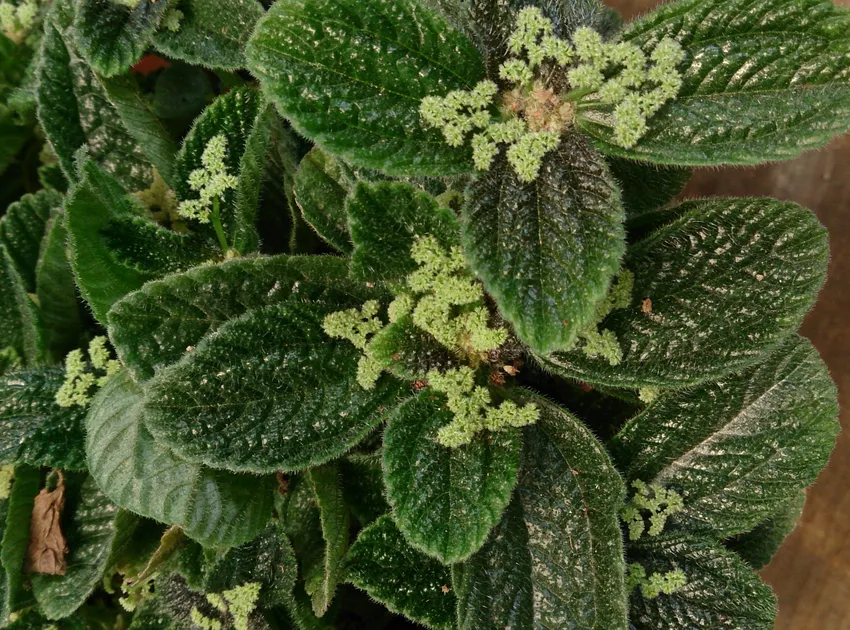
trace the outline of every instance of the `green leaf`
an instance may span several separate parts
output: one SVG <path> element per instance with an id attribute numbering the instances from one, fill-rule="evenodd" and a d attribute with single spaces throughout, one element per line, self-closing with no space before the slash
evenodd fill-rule
<path id="1" fill-rule="evenodd" d="M 154 45 L 167 56 L 194 64 L 221 70 L 234 70 L 246 67 L 244 49 L 257 22 L 263 14 L 263 7 L 255 0 L 171 0 L 183 14 L 178 32 L 162 29 L 153 37 Z"/>
<path id="2" fill-rule="evenodd" d="M 290 477 L 286 494 L 276 496 L 276 510 L 279 515 L 282 528 L 291 541 L 297 558 L 301 576 L 304 581 L 314 579 L 319 580 L 323 570 L 325 558 L 325 541 L 323 537 L 320 510 L 309 478 L 305 472 Z M 304 596 L 310 616 L 314 616 L 312 612 L 312 602 L 304 591 Z"/>
<path id="3" fill-rule="evenodd" d="M 61 619 L 70 615 L 80 607 L 100 583 L 112 555 L 118 549 L 128 544 L 138 521 L 137 516 L 121 510 L 110 502 L 89 476 L 83 484 L 76 502 L 66 506 L 71 515 L 62 520 L 69 551 L 66 557 L 67 566 L 65 575 L 51 575 L 35 574 L 31 576 L 32 588 L 41 613 L 49 619 Z"/>
<path id="4" fill-rule="evenodd" d="M 355 165 L 378 169 L 394 175 L 442 175 L 472 171 L 471 149 L 449 147 L 438 130 L 424 128 L 419 112 L 421 100 L 428 95 L 442 96 L 453 90 L 471 88 L 485 76 L 480 56 L 474 46 L 440 17 L 418 3 L 404 0 L 301 0 L 275 3 L 259 23 L 246 50 L 250 72 L 259 78 L 265 92 L 294 127 L 323 149 L 339 155 Z"/>
<path id="5" fill-rule="evenodd" d="M 760 570 L 766 566 L 777 552 L 785 540 L 795 529 L 802 515 L 806 496 L 806 491 L 800 491 L 784 506 L 767 520 L 761 523 L 752 531 L 736 536 L 724 541 L 724 545 L 737 554 L 756 570 Z"/>
<path id="6" fill-rule="evenodd" d="M 338 462 L 342 478 L 342 490 L 345 501 L 354 516 L 362 527 L 366 527 L 381 516 L 389 512 L 390 508 L 385 497 L 381 459 L 377 456 L 357 454 L 352 454 Z"/>
<path id="7" fill-rule="evenodd" d="M 448 448 L 440 445 L 436 440 L 438 429 L 452 421 L 453 415 L 445 406 L 445 398 L 428 389 L 396 409 L 384 433 L 383 467 L 386 490 L 396 523 L 411 545 L 446 564 L 463 561 L 483 545 L 492 527 L 499 523 L 515 486 L 520 463 L 521 444 L 517 430 L 489 434 L 480 434 L 471 444 L 457 448 Z"/>
<path id="8" fill-rule="evenodd" d="M 81 470 L 86 468 L 84 427 L 85 411 L 82 407 L 61 408 L 56 404 L 55 397 L 64 380 L 64 369 L 58 367 L 36 369 L 16 372 L 0 377 L 0 464 L 20 463 L 69 470 Z"/>
<path id="9" fill-rule="evenodd" d="M 544 365 L 563 376 L 614 387 L 680 387 L 718 378 L 757 361 L 799 327 L 825 280 L 829 255 L 827 232 L 809 211 L 794 204 L 768 199 L 715 199 L 688 201 L 675 209 L 680 217 L 629 248 L 624 265 L 635 274 L 631 306 L 613 312 L 602 324 L 616 335 L 624 354 L 621 364 L 613 366 L 603 359 L 590 359 L 580 352 L 556 353 L 543 360 Z"/>
<path id="10" fill-rule="evenodd" d="M 620 185 L 627 219 L 630 225 L 672 201 L 682 191 L 692 174 L 692 169 L 673 167 L 664 167 L 617 158 L 607 159 L 613 177 Z"/>
<path id="11" fill-rule="evenodd" d="M 350 265 L 352 276 L 365 281 L 378 282 L 400 283 L 418 266 L 409 253 L 417 237 L 433 234 L 445 247 L 457 244 L 458 222 L 453 212 L 446 208 L 440 208 L 436 199 L 408 184 L 391 182 L 368 183 L 359 182 L 348 198 L 346 204 L 352 241 L 354 246 Z"/>
<path id="12" fill-rule="evenodd" d="M 409 546 L 389 515 L 384 515 L 361 532 L 346 557 L 346 579 L 394 612 L 399 613 L 430 628 L 449 630 L 454 629 L 455 596 L 451 589 L 451 577 L 448 568 Z"/>
<path id="13" fill-rule="evenodd" d="M 141 0 L 135 8 L 109 0 L 87 0 L 77 4 L 74 26 L 77 45 L 81 54 L 96 72 L 107 77 L 123 73 L 129 69 L 142 55 L 147 47 L 152 36 L 169 6 L 169 0 Z"/>
<path id="14" fill-rule="evenodd" d="M 839 430 L 837 394 L 826 367 L 808 340 L 794 336 L 761 363 L 736 375 L 686 391 L 666 395 L 629 422 L 610 444 L 611 451 L 629 477 L 674 488 L 683 496 L 685 509 L 672 519 L 689 531 L 723 538 L 748 531 L 769 517 L 815 479 L 827 461 Z"/>
<path id="15" fill-rule="evenodd" d="M 752 164 L 795 157 L 805 150 L 816 148 L 850 128 L 850 35 L 850 12 L 826 0 L 681 0 L 667 4 L 628 25 L 621 34 L 623 41 L 639 45 L 649 54 L 664 36 L 680 41 L 687 58 L 678 68 L 685 82 L 677 98 L 649 120 L 649 131 L 635 147 L 627 150 L 613 143 L 611 116 L 595 108 L 579 113 L 577 127 L 594 137 L 599 148 L 609 154 L 661 163 L 685 165 Z M 794 41 L 793 51 L 787 48 L 788 41 Z"/>
<path id="16" fill-rule="evenodd" d="M 399 378 L 413 381 L 418 380 L 427 380 L 429 371 L 436 369 L 442 371 L 459 365 L 458 357 L 429 334 L 414 324 L 411 316 L 407 315 L 388 325 L 373 336 L 368 345 L 368 351 L 377 361 L 386 366 L 388 371 Z"/>
<path id="17" fill-rule="evenodd" d="M 189 463 L 155 441 L 141 421 L 142 389 L 132 381 L 125 370 L 111 379 L 94 398 L 86 419 L 88 460 L 91 473 L 100 488 L 116 504 L 139 514 L 170 524 L 181 525 L 193 539 L 207 546 L 223 547 L 237 545 L 253 539 L 268 523 L 272 511 L 273 477 L 254 477 L 209 469 L 201 465 Z"/>
<path id="18" fill-rule="evenodd" d="M 178 363 L 158 372 L 151 382 L 145 407 L 145 422 L 155 437 L 188 459 L 218 468 L 256 472 L 295 470 L 323 463 L 340 455 L 359 442 L 387 415 L 404 387 L 386 375 L 371 392 L 363 389 L 356 381 L 357 363 L 362 353 L 347 341 L 329 338 L 321 328 L 325 315 L 359 305 L 363 301 L 352 299 L 337 303 L 284 303 L 256 310 L 221 327 L 215 335 L 208 337 Z"/>
<path id="19" fill-rule="evenodd" d="M 26 292 L 23 282 L 14 265 L 4 245 L 0 242 L 0 296 L 4 296 L 0 303 L 0 338 L 3 344 L 14 349 L 24 360 L 25 364 L 34 364 L 39 362 L 43 355 L 43 332 L 38 325 L 38 314 L 37 307 Z"/>
<path id="20" fill-rule="evenodd" d="M 5 523 L 2 534 L 2 545 L 0 549 L 0 563 L 2 570 L 0 577 L 0 625 L 5 626 L 10 622 L 10 615 L 34 604 L 31 592 L 25 587 L 26 577 L 23 571 L 30 537 L 30 522 L 35 498 L 41 487 L 41 474 L 40 469 L 17 465 L 9 499 L 4 501 L 6 508 Z"/>
<path id="21" fill-rule="evenodd" d="M 637 630 L 680 630 L 684 628 L 725 628 L 743 630 L 772 630 L 777 612 L 775 598 L 769 587 L 762 583 L 752 569 L 732 553 L 709 541 L 682 535 L 648 539 L 630 549 L 630 556 L 647 569 L 647 573 L 665 573 L 678 568 L 685 573 L 688 582 L 682 589 L 671 595 L 660 595 L 653 599 L 644 598 L 637 589 L 632 595 L 630 620 Z"/>
<path id="22" fill-rule="evenodd" d="M 36 268 L 42 241 L 51 212 L 62 205 L 62 197 L 54 191 L 41 190 L 35 194 L 26 194 L 17 202 L 10 205 L 0 220 L 0 242 L 4 245 L 20 276 L 28 293 L 34 293 L 36 289 Z"/>
<path id="23" fill-rule="evenodd" d="M 312 597 L 313 611 L 320 618 L 327 612 L 341 576 L 341 562 L 348 548 L 350 523 L 350 515 L 343 498 L 339 468 L 332 463 L 311 469 L 307 473 L 320 512 L 322 535 L 324 542 L 324 557 L 321 570 L 318 574 L 305 576 L 305 585 L 307 592 Z"/>
<path id="24" fill-rule="evenodd" d="M 292 298 L 314 301 L 336 301 L 361 291 L 362 285 L 349 280 L 346 260 L 326 256 L 276 256 L 238 259 L 195 268 L 145 284 L 139 291 L 130 294 L 114 305 L 108 315 L 110 336 L 123 363 L 129 367 L 138 378 L 145 379 L 152 377 L 155 371 L 177 362 L 193 346 L 227 322 L 253 310 L 287 301 Z"/>
<path id="25" fill-rule="evenodd" d="M 344 201 L 357 182 L 354 172 L 344 162 L 315 147 L 301 161 L 295 176 L 295 195 L 304 219 L 315 229 L 319 236 L 338 250 L 346 254 L 352 251 L 351 237 L 348 228 L 348 219 Z"/>
<path id="26" fill-rule="evenodd" d="M 469 262 L 499 306 L 500 311 L 513 325 L 518 336 L 536 351 L 543 353 L 570 347 L 578 333 L 594 320 L 597 304 L 605 295 L 625 249 L 624 214 L 617 188 L 603 159 L 577 134 L 566 134 L 559 148 L 544 158 L 540 176 L 533 182 L 524 185 L 508 165 L 503 152 L 491 169 L 472 184 L 463 213 L 464 246 Z"/>

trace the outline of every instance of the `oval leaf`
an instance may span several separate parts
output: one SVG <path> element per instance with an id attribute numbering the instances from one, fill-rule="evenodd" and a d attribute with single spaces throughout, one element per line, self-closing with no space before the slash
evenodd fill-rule
<path id="1" fill-rule="evenodd" d="M 356 177 L 352 170 L 343 162 L 334 158 L 320 149 L 314 148 L 303 158 L 295 175 L 295 197 L 304 218 L 324 240 L 343 253 L 350 253 L 352 248 L 351 239 L 348 228 L 348 219 L 345 206 L 346 197 L 356 183 Z"/>
<path id="2" fill-rule="evenodd" d="M 56 191 L 42 190 L 34 194 L 26 194 L 17 202 L 10 205 L 0 220 L 0 240 L 5 246 L 7 251 L 23 281 L 27 292 L 34 293 L 36 288 L 36 267 L 42 242 L 52 211 L 60 207 L 62 202 L 62 197 Z"/>

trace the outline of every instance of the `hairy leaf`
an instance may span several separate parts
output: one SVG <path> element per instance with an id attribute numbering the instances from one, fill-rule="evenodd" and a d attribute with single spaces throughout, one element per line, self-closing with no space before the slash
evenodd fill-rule
<path id="1" fill-rule="evenodd" d="M 419 114 L 420 101 L 427 95 L 443 96 L 453 90 L 471 88 L 485 75 L 479 53 L 470 42 L 436 14 L 416 2 L 401 0 L 299 0 L 275 3 L 259 23 L 246 51 L 250 69 L 283 115 L 290 120 L 295 128 L 322 148 L 340 155 L 354 164 L 398 175 L 407 174 L 434 175 L 471 171 L 471 149 L 449 147 L 438 130 L 425 128 Z"/>
<path id="2" fill-rule="evenodd" d="M 756 570 L 760 570 L 766 566 L 779 549 L 785 540 L 794 530 L 798 521 L 802 516 L 806 495 L 805 491 L 801 491 L 778 511 L 751 531 L 724 541 L 725 546 L 737 554 Z"/>
<path id="3" fill-rule="evenodd" d="M 850 127 L 850 35 L 850 12 L 826 0 L 681 0 L 667 4 L 626 26 L 621 38 L 651 52 L 661 39 L 668 36 L 681 42 L 687 57 L 678 69 L 685 81 L 678 97 L 649 120 L 649 131 L 633 149 L 624 149 L 612 142 L 612 122 L 606 112 L 593 108 L 578 115 L 577 126 L 594 137 L 599 147 L 607 153 L 664 164 L 697 165 L 726 164 L 753 164 L 794 157 L 807 149 L 817 148 Z"/>
<path id="4" fill-rule="evenodd" d="M 36 306 L 26 292 L 23 281 L 17 271 L 4 245 L 0 242 L 0 294 L 3 298 L 0 303 L 0 346 L 11 347 L 24 359 L 26 364 L 39 363 L 44 351 L 43 332 L 38 324 L 38 314 Z"/>
<path id="5" fill-rule="evenodd" d="M 34 604 L 31 592 L 25 588 L 26 577 L 23 571 L 30 535 L 30 522 L 35 498 L 41 486 L 41 474 L 39 469 L 26 466 L 17 466 L 9 497 L 5 502 L 5 518 L 0 549 L 0 563 L 2 570 L 0 577 L 0 625 L 6 626 L 10 620 L 10 615 Z"/>
<path id="6" fill-rule="evenodd" d="M 358 454 L 353 454 L 338 461 L 342 478 L 342 490 L 345 501 L 354 516 L 359 522 L 362 527 L 366 527 L 383 515 L 389 512 L 390 508 L 385 497 L 381 458 L 377 456 Z"/>
<path id="7" fill-rule="evenodd" d="M 295 196 L 304 218 L 324 240 L 343 253 L 350 253 L 352 249 L 351 237 L 349 233 L 345 201 L 348 194 L 356 185 L 356 178 L 353 172 L 344 162 L 315 147 L 302 159 L 295 177 Z"/>
<path id="8" fill-rule="evenodd" d="M 320 618 L 327 612 L 341 576 L 341 561 L 348 548 L 350 521 L 349 511 L 343 499 L 339 469 L 335 464 L 330 463 L 312 469 L 307 473 L 319 510 L 323 538 L 325 543 L 322 569 L 316 576 L 305 576 L 305 586 L 312 599 L 314 613 Z"/>
<path id="9" fill-rule="evenodd" d="M 631 306 L 613 312 L 602 324 L 616 334 L 623 352 L 623 362 L 614 367 L 604 359 L 590 359 L 579 351 L 552 354 L 542 362 L 559 374 L 584 381 L 617 387 L 686 386 L 713 379 L 757 361 L 799 327 L 804 315 L 810 309 L 826 277 L 828 258 L 827 232 L 809 211 L 792 203 L 766 199 L 715 199 L 688 201 L 677 208 L 680 217 L 631 247 L 624 264 L 635 275 Z"/>
<path id="10" fill-rule="evenodd" d="M 500 311 L 513 325 L 518 336 L 535 350 L 542 353 L 570 347 L 578 333 L 594 320 L 597 304 L 605 295 L 625 249 L 624 214 L 617 188 L 604 161 L 579 135 L 569 134 L 563 137 L 560 147 L 545 157 L 538 180 L 527 184 L 521 182 L 502 154 L 492 168 L 472 185 L 463 212 L 464 245 L 469 262 L 499 306 Z"/>
<path id="11" fill-rule="evenodd" d="M 61 206 L 62 197 L 54 191 L 43 190 L 33 194 L 26 194 L 17 202 L 9 206 L 0 220 L 0 241 L 5 247 L 24 284 L 25 290 L 30 293 L 34 293 L 36 289 L 36 267 L 43 238 L 52 211 Z"/>
<path id="12" fill-rule="evenodd" d="M 455 596 L 451 589 L 451 576 L 448 568 L 409 546 L 389 515 L 384 515 L 361 532 L 346 557 L 346 579 L 394 612 L 399 613 L 430 628 L 449 630 L 454 629 Z"/>
<path id="13" fill-rule="evenodd" d="M 439 343 L 435 338 L 415 325 L 411 316 L 407 315 L 390 324 L 374 335 L 368 346 L 369 353 L 383 365 L 386 365 L 389 372 L 397 377 L 408 380 L 427 380 L 430 370 L 446 370 L 459 364 L 458 357 L 447 348 Z"/>
<path id="14" fill-rule="evenodd" d="M 692 174 L 692 169 L 676 167 L 664 167 L 617 158 L 609 158 L 607 161 L 614 179 L 619 183 L 622 191 L 622 200 L 630 226 L 645 215 L 664 206 L 673 200 L 683 189 Z"/>
<path id="15" fill-rule="evenodd" d="M 823 363 L 809 341 L 795 336 L 761 363 L 736 375 L 686 391 L 665 396 L 627 424 L 613 440 L 610 448 L 630 479 L 639 479 L 675 488 L 684 498 L 685 510 L 674 516 L 675 522 L 692 531 L 722 538 L 751 530 L 814 481 L 828 459 L 838 433 L 836 390 Z"/>
<path id="16" fill-rule="evenodd" d="M 204 466 L 187 462 L 154 440 L 140 419 L 144 393 L 125 370 L 111 379 L 95 397 L 86 418 L 88 459 L 90 471 L 98 485 L 109 498 L 119 506 L 166 523 L 180 525 L 191 537 L 205 545 L 222 547 L 241 544 L 254 538 L 267 524 L 272 512 L 273 477 L 254 477 L 209 469 Z"/>
<path id="17" fill-rule="evenodd" d="M 491 528 L 499 522 L 516 483 L 520 460 L 521 444 L 517 430 L 489 434 L 480 434 L 471 444 L 457 448 L 448 448 L 437 443 L 437 430 L 452 421 L 453 415 L 445 406 L 445 398 L 428 389 L 396 409 L 384 434 L 383 466 L 386 491 L 396 523 L 411 545 L 446 564 L 462 561 L 483 546 Z"/>

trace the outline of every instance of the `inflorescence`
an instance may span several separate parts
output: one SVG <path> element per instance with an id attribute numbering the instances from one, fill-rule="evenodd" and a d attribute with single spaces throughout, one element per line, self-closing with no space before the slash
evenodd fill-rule
<path id="1" fill-rule="evenodd" d="M 600 329 L 599 325 L 612 311 L 628 307 L 631 302 L 634 285 L 634 276 L 630 271 L 623 269 L 618 277 L 616 284 L 612 285 L 606 297 L 598 304 L 595 319 L 587 328 L 578 333 L 577 341 L 582 344 L 580 348 L 583 353 L 590 358 L 602 357 L 614 367 L 622 362 L 623 352 L 619 342 L 614 332 L 608 329 Z"/>
<path id="2" fill-rule="evenodd" d="M 14 42 L 18 43 L 22 41 L 35 24 L 39 9 L 38 0 L 24 0 L 16 5 L 6 1 L 0 2 L 0 27 L 5 35 Z"/>
<path id="3" fill-rule="evenodd" d="M 471 141 L 474 165 L 480 170 L 488 170 L 499 151 L 499 145 L 507 145 L 507 159 L 521 181 L 530 182 L 537 178 L 545 155 L 559 146 L 561 133 L 573 125 L 577 108 L 580 102 L 597 102 L 613 108 L 614 140 L 626 149 L 634 146 L 648 131 L 647 121 L 668 101 L 676 97 L 683 82 L 677 68 L 684 58 L 682 47 L 673 39 L 663 38 L 648 57 L 636 44 L 605 42 L 599 33 L 587 27 L 576 29 L 571 43 L 554 36 L 554 24 L 537 8 L 529 7 L 518 13 L 517 26 L 508 43 L 512 57 L 500 66 L 500 78 L 515 86 L 501 98 L 498 119 L 494 119 L 494 102 L 499 90 L 495 82 L 484 80 L 469 91 L 452 91 L 444 97 L 428 96 L 421 101 L 420 112 L 426 125 L 441 129 L 447 145 L 461 147 L 470 132 L 476 131 Z M 545 66 L 552 76 L 553 67 L 565 72 L 571 89 L 564 94 L 556 94 L 539 75 Z"/>
<path id="4" fill-rule="evenodd" d="M 101 336 L 93 339 L 88 347 L 89 361 L 85 360 L 82 350 L 77 349 L 72 351 L 66 356 L 65 365 L 65 380 L 56 395 L 56 402 L 61 407 L 82 406 L 88 405 L 94 389 L 102 387 L 121 367 L 118 361 L 110 358 L 110 353 L 106 346 L 107 338 Z"/>
<path id="5" fill-rule="evenodd" d="M 630 540 L 635 541 L 640 539 L 645 533 L 653 537 L 661 534 L 669 517 L 681 511 L 684 507 L 682 497 L 677 492 L 664 488 L 658 484 L 649 485 L 642 481 L 636 480 L 631 483 L 636 492 L 629 503 L 621 509 L 621 518 L 628 527 Z M 649 524 L 648 531 L 642 512 L 648 512 Z"/>
<path id="6" fill-rule="evenodd" d="M 255 610 L 261 587 L 260 582 L 250 582 L 223 592 L 221 594 L 211 593 L 206 595 L 207 601 L 222 614 L 230 614 L 232 618 L 232 626 L 234 630 L 249 630 L 249 616 Z M 203 614 L 197 607 L 193 607 L 190 613 L 191 622 L 204 630 L 220 630 L 223 626 L 219 620 L 210 618 Z"/>
<path id="7" fill-rule="evenodd" d="M 666 573 L 655 573 L 648 575 L 646 569 L 638 563 L 633 563 L 628 566 L 627 583 L 627 591 L 630 592 L 635 588 L 639 587 L 643 596 L 648 599 L 653 599 L 662 594 L 672 594 L 678 592 L 687 585 L 687 577 L 681 569 L 675 569 Z"/>
<path id="8" fill-rule="evenodd" d="M 188 181 L 189 187 L 200 194 L 198 199 L 184 201 L 180 203 L 179 210 L 180 215 L 188 219 L 195 220 L 203 224 L 209 223 L 211 216 L 216 210 L 221 197 L 229 189 L 234 189 L 239 182 L 236 177 L 228 173 L 226 162 L 227 150 L 227 138 L 222 135 L 216 135 L 210 139 L 205 148 L 201 157 L 202 167 L 191 172 Z"/>

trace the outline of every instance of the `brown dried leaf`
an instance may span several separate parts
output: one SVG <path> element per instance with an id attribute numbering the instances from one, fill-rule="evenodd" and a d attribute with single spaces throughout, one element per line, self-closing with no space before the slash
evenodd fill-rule
<path id="1" fill-rule="evenodd" d="M 30 573 L 38 573 L 54 575 L 64 575 L 66 571 L 66 561 L 65 556 L 68 551 L 65 538 L 62 533 L 60 524 L 62 511 L 64 507 L 65 497 L 64 479 L 60 472 L 58 482 L 55 489 L 50 492 L 44 487 L 35 499 L 30 527 L 30 538 L 27 556 L 26 571 Z"/>

